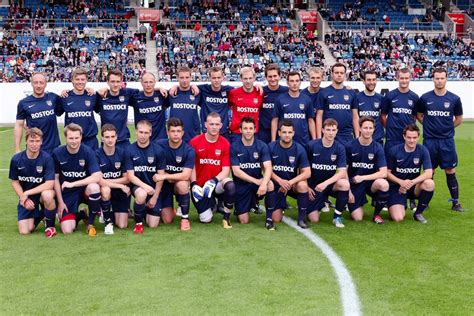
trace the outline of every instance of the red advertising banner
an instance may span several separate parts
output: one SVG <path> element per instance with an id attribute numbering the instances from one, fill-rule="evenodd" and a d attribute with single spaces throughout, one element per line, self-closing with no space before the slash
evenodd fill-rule
<path id="1" fill-rule="evenodd" d="M 159 22 L 160 20 L 160 14 L 161 14 L 160 10 L 156 9 L 140 9 L 138 14 L 138 18 L 140 23 L 149 22 Z"/>
<path id="2" fill-rule="evenodd" d="M 317 11 L 310 11 L 304 10 L 300 10 L 299 9 L 298 14 L 302 23 L 317 23 L 318 18 L 317 15 Z"/>

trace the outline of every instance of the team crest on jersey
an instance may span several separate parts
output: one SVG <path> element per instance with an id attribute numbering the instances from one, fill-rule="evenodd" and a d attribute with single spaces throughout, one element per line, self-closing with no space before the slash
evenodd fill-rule
<path id="1" fill-rule="evenodd" d="M 344 95 L 344 100 L 347 101 L 349 100 L 349 95 Z"/>
<path id="2" fill-rule="evenodd" d="M 216 149 L 215 152 L 216 155 L 219 156 L 221 155 L 221 150 L 220 149 Z"/>
<path id="3" fill-rule="evenodd" d="M 332 160 L 330 161 L 335 161 L 337 159 L 337 155 L 336 154 L 332 154 L 330 158 Z"/>
<path id="4" fill-rule="evenodd" d="M 152 164 L 154 161 L 154 157 L 153 156 L 149 156 L 148 158 L 147 156 L 147 160 L 149 164 Z"/>
<path id="5" fill-rule="evenodd" d="M 447 110 L 449 108 L 450 104 L 449 102 L 444 102 L 444 106 Z"/>
<path id="6" fill-rule="evenodd" d="M 195 99 L 194 95 L 190 95 L 190 100 L 194 101 Z"/>
<path id="7" fill-rule="evenodd" d="M 289 161 L 291 164 L 295 162 L 295 156 L 289 156 Z"/>
<path id="8" fill-rule="evenodd" d="M 125 97 L 123 95 L 119 96 L 119 98 L 120 102 L 124 102 L 125 101 Z"/>
<path id="9" fill-rule="evenodd" d="M 419 158 L 414 158 L 413 161 L 414 164 L 417 165 L 419 164 Z"/>
<path id="10" fill-rule="evenodd" d="M 222 97 L 226 97 L 227 96 L 227 92 L 226 91 L 222 91 L 221 94 Z"/>
<path id="11" fill-rule="evenodd" d="M 155 103 L 159 103 L 159 97 L 154 97 L 154 101 Z"/>
<path id="12" fill-rule="evenodd" d="M 114 166 L 115 166 L 116 169 L 120 169 L 121 165 L 121 162 L 115 162 Z"/>
<path id="13" fill-rule="evenodd" d="M 79 161 L 79 165 L 82 167 L 86 166 L 85 165 L 85 160 L 84 159 L 80 159 Z"/>
<path id="14" fill-rule="evenodd" d="M 36 166 L 36 170 L 38 173 L 42 173 L 43 171 L 43 166 Z"/>
<path id="15" fill-rule="evenodd" d="M 304 104 L 302 103 L 300 104 L 299 105 L 300 110 L 304 110 Z"/>
<path id="16" fill-rule="evenodd" d="M 258 98 L 254 98 L 253 101 L 254 104 L 258 104 Z"/>
<path id="17" fill-rule="evenodd" d="M 92 106 L 91 105 L 91 101 L 89 100 L 85 100 L 85 105 L 88 107 Z"/>
<path id="18" fill-rule="evenodd" d="M 182 159 L 182 157 L 180 156 L 176 156 L 176 161 L 177 163 L 181 163 Z"/>
<path id="19" fill-rule="evenodd" d="M 412 100 L 408 100 L 408 104 L 409 106 L 413 106 L 413 101 Z"/>
<path id="20" fill-rule="evenodd" d="M 379 102 L 374 102 L 374 106 L 377 110 L 378 109 L 380 105 Z"/>
<path id="21" fill-rule="evenodd" d="M 47 100 L 46 103 L 48 106 L 52 106 L 52 101 L 51 100 Z"/>
<path id="22" fill-rule="evenodd" d="M 259 156 L 258 152 L 254 152 L 253 155 L 254 159 L 258 159 L 259 157 Z"/>
<path id="23" fill-rule="evenodd" d="M 374 154 L 373 153 L 369 153 L 368 155 L 368 159 L 371 160 L 373 160 L 374 156 Z"/>

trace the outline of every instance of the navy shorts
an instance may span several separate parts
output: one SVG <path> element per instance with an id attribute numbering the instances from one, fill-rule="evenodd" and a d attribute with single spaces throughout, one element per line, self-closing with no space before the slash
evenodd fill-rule
<path id="1" fill-rule="evenodd" d="M 251 208 L 257 204 L 258 198 L 257 196 L 258 186 L 252 183 L 241 183 L 234 181 L 236 189 L 235 210 L 235 215 L 240 215 L 246 213 L 248 213 Z"/>
<path id="2" fill-rule="evenodd" d="M 160 197 L 162 208 L 166 208 L 173 207 L 174 186 L 174 184 L 167 181 L 164 181 L 160 194 Z"/>
<path id="3" fill-rule="evenodd" d="M 96 135 L 91 137 L 83 138 L 82 141 L 82 143 L 86 145 L 95 151 L 96 150 L 98 149 L 98 143 Z"/>
<path id="4" fill-rule="evenodd" d="M 65 189 L 62 193 L 62 198 L 68 209 L 68 212 L 63 212 L 63 217 L 68 214 L 74 214 L 78 212 L 79 206 L 79 205 L 83 203 L 87 204 L 88 202 L 88 198 L 85 193 L 86 187 L 86 186 L 70 189 Z"/>
<path id="5" fill-rule="evenodd" d="M 314 200 L 309 200 L 309 204 L 307 213 L 309 214 L 310 213 L 314 211 L 319 211 L 324 207 L 324 203 L 328 200 L 329 196 L 334 196 L 333 187 L 334 189 L 334 184 L 332 184 L 327 186 L 325 190 L 321 192 L 317 192 L 314 188 L 316 185 L 310 187 L 315 191 L 316 195 Z"/>
<path id="6" fill-rule="evenodd" d="M 145 208 L 145 214 L 148 214 L 154 216 L 160 216 L 161 214 L 162 206 L 161 195 L 161 191 L 160 194 L 154 207 L 153 208 L 149 208 L 147 205 Z M 149 195 L 148 194 L 145 202 L 145 206 L 151 198 L 153 196 Z M 135 195 L 135 191 L 139 188 L 138 186 L 134 186 L 132 189 L 133 194 Z"/>
<path id="7" fill-rule="evenodd" d="M 287 192 L 287 195 L 285 195 L 279 191 L 280 187 L 276 182 L 274 182 L 275 190 L 276 194 L 275 209 L 285 209 L 289 206 L 288 205 L 286 201 L 287 196 L 289 196 L 295 199 L 297 199 L 297 194 L 299 193 L 294 192 L 292 189 Z"/>
<path id="8" fill-rule="evenodd" d="M 18 221 L 35 218 L 44 218 L 44 212 L 42 211 L 43 205 L 40 204 L 40 194 L 36 194 L 36 195 L 29 196 L 29 200 L 30 199 L 34 202 L 35 206 L 36 207 L 32 210 L 28 210 L 19 204 L 18 204 L 17 208 L 18 212 Z"/>
<path id="9" fill-rule="evenodd" d="M 447 139 L 424 139 L 423 144 L 425 145 L 429 152 L 433 169 L 437 168 L 438 166 L 442 169 L 448 169 L 455 168 L 458 163 L 458 159 L 456 151 L 454 139 L 452 137 Z"/>
<path id="10" fill-rule="evenodd" d="M 400 204 L 401 205 L 405 206 L 407 201 L 407 199 L 413 199 L 417 198 L 415 195 L 415 186 L 414 186 L 405 194 L 401 194 L 399 191 L 400 186 L 396 184 L 391 183 L 389 189 L 389 197 L 387 206 L 390 208 L 391 206 Z"/>
<path id="11" fill-rule="evenodd" d="M 364 181 L 358 184 L 351 184 L 351 185 L 350 189 L 354 197 L 355 201 L 353 204 L 349 203 L 348 204 L 348 208 L 350 212 L 352 212 L 357 209 L 357 208 L 362 207 L 368 202 L 366 194 L 367 195 L 373 196 L 373 193 L 371 191 L 371 187 L 374 181 Z"/>
<path id="12" fill-rule="evenodd" d="M 268 144 L 271 142 L 271 130 L 269 129 L 260 128 L 257 134 L 257 139 L 258 139 Z"/>
<path id="13" fill-rule="evenodd" d="M 128 209 L 130 208 L 130 197 L 126 194 L 120 189 L 112 189 L 111 192 L 111 201 L 112 209 L 114 213 L 128 213 Z"/>

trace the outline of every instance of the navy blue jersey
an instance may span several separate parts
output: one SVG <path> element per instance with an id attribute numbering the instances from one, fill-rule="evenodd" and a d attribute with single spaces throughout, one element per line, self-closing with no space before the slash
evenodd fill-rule
<path id="1" fill-rule="evenodd" d="M 145 96 L 144 91 L 140 91 L 135 94 L 131 100 L 130 106 L 132 106 L 134 110 L 134 119 L 135 125 L 142 120 L 148 120 L 152 125 L 152 130 L 151 141 L 153 141 L 166 138 L 166 119 L 165 110 L 168 106 L 168 99 L 163 97 L 159 91 L 155 91 L 152 96 Z"/>
<path id="2" fill-rule="evenodd" d="M 58 115 L 65 113 L 65 127 L 71 123 L 79 124 L 83 130 L 83 138 L 87 138 L 96 137 L 98 132 L 97 124 L 94 117 L 94 109 L 97 109 L 96 103 L 98 98 L 97 95 L 90 96 L 86 93 L 79 95 L 76 94 L 71 90 L 66 98 L 62 98 L 57 110 Z"/>
<path id="3" fill-rule="evenodd" d="M 102 126 L 107 123 L 114 125 L 117 130 L 117 142 L 127 141 L 130 137 L 130 132 L 127 125 L 128 121 L 128 106 L 130 105 L 131 99 L 138 90 L 134 89 L 125 88 L 119 90 L 119 94 L 116 96 L 112 96 L 108 91 L 106 96 L 98 98 L 97 106 L 97 110 L 100 114 Z"/>
<path id="4" fill-rule="evenodd" d="M 280 121 L 287 118 L 293 122 L 295 132 L 293 140 L 303 145 L 305 145 L 310 139 L 308 124 L 308 119 L 314 118 L 314 112 L 311 99 L 308 96 L 301 94 L 297 97 L 290 96 L 289 93 L 282 93 L 275 102 L 274 113 L 274 117 L 277 117 Z"/>
<path id="5" fill-rule="evenodd" d="M 417 103 L 416 112 L 423 114 L 423 137 L 426 139 L 438 139 L 453 138 L 455 134 L 455 129 L 453 119 L 454 116 L 459 116 L 463 115 L 463 110 L 461 100 L 458 96 L 448 91 L 444 96 L 439 96 L 434 93 L 434 91 L 430 91 L 421 96 Z"/>
<path id="6" fill-rule="evenodd" d="M 59 175 L 59 180 L 61 184 L 66 181 L 68 182 L 72 182 L 86 178 L 92 174 L 100 171 L 99 165 L 97 161 L 97 158 L 94 152 L 89 146 L 81 145 L 77 153 L 73 154 L 69 153 L 66 145 L 54 149 L 53 156 L 55 167 L 55 173 Z"/>
<path id="7" fill-rule="evenodd" d="M 382 113 L 388 115 L 386 125 L 386 140 L 394 142 L 402 143 L 404 142 L 403 135 L 403 129 L 408 125 L 415 123 L 415 106 L 419 98 L 417 94 L 411 91 L 404 93 L 400 92 L 398 89 L 394 89 L 385 95 L 382 100 Z"/>
<path id="8" fill-rule="evenodd" d="M 359 117 L 367 116 L 368 117 L 372 117 L 375 121 L 375 130 L 373 135 L 373 139 L 378 142 L 382 141 L 385 133 L 381 120 L 382 94 L 376 93 L 372 96 L 367 96 L 363 90 L 356 95 L 356 104 L 358 111 Z"/>
<path id="9" fill-rule="evenodd" d="M 50 155 L 44 151 L 40 151 L 38 157 L 34 159 L 29 159 L 27 156 L 26 151 L 22 151 L 13 156 L 10 163 L 9 176 L 10 180 L 17 180 L 24 191 L 32 189 L 50 180 L 55 180 L 55 175 L 54 163 Z"/>
<path id="10" fill-rule="evenodd" d="M 228 92 L 233 89 L 233 86 L 223 85 L 219 91 L 214 91 L 210 84 L 204 84 L 198 86 L 200 90 L 201 99 L 200 100 L 201 111 L 200 112 L 200 116 L 202 124 L 202 132 L 206 131 L 204 124 L 209 113 L 214 112 L 219 113 L 223 125 L 220 131 L 221 134 L 225 134 L 229 132 L 230 121 L 229 114 L 230 109 L 228 105 Z"/>
<path id="11" fill-rule="evenodd" d="M 131 169 L 131 164 L 127 155 L 125 151 L 120 148 L 116 147 L 114 153 L 110 156 L 105 153 L 102 147 L 96 150 L 96 154 L 100 169 L 103 175 L 103 179 L 118 179 L 124 177 L 122 176 L 128 172 L 126 171 Z"/>
<path id="12" fill-rule="evenodd" d="M 263 87 L 264 94 L 264 98 L 262 106 L 259 113 L 259 126 L 260 130 L 264 129 L 269 131 L 271 128 L 271 123 L 274 113 L 274 109 L 276 101 L 278 100 L 281 94 L 288 92 L 288 87 L 284 86 L 279 86 L 277 90 L 270 90 L 268 86 Z"/>
<path id="13" fill-rule="evenodd" d="M 301 93 L 306 95 L 310 97 L 311 98 L 314 111 L 314 114 L 315 116 L 317 111 L 318 105 L 319 96 L 321 89 L 320 87 L 317 92 L 313 93 L 309 91 L 309 87 L 305 88 L 306 89 L 301 90 Z"/>
<path id="14" fill-rule="evenodd" d="M 323 145 L 322 139 L 310 141 L 306 146 L 308 158 L 311 169 L 311 177 L 307 180 L 311 187 L 315 187 L 316 185 L 325 181 L 333 176 L 339 168 L 346 168 L 346 154 L 343 145 L 335 141 L 330 148 Z"/>
<path id="15" fill-rule="evenodd" d="M 323 110 L 323 121 L 329 118 L 335 119 L 338 123 L 338 129 L 337 138 L 348 138 L 353 136 L 352 109 L 357 109 L 355 94 L 355 92 L 346 88 L 336 89 L 331 85 L 320 90 L 317 110 Z"/>
<path id="16" fill-rule="evenodd" d="M 252 145 L 248 146 L 244 145 L 240 138 L 232 143 L 231 148 L 231 166 L 239 166 L 241 170 L 250 176 L 258 179 L 262 178 L 263 163 L 266 161 L 271 161 L 271 158 L 268 147 L 264 142 L 257 139 L 255 139 Z M 234 182 L 247 183 L 234 175 Z"/>
<path id="17" fill-rule="evenodd" d="M 293 141 L 291 148 L 282 148 L 279 141 L 275 141 L 268 144 L 269 152 L 271 156 L 273 172 L 278 176 L 283 179 L 290 180 L 294 178 L 299 174 L 298 169 L 309 167 L 309 164 L 305 150 L 303 146 Z"/>
<path id="18" fill-rule="evenodd" d="M 147 147 L 143 148 L 139 147 L 136 142 L 129 146 L 127 153 L 128 157 L 131 162 L 131 169 L 128 170 L 134 170 L 134 175 L 140 179 L 140 180 L 154 188 L 156 183 L 152 179 L 155 174 L 160 170 L 164 170 L 166 166 L 165 165 L 165 159 L 164 154 L 155 143 L 150 143 Z"/>
<path id="19" fill-rule="evenodd" d="M 175 117 L 181 119 L 184 124 L 184 132 L 183 141 L 188 142 L 194 137 L 200 134 L 200 122 L 198 110 L 198 106 L 200 101 L 200 95 L 196 96 L 192 95 L 191 90 L 183 91 L 178 89 L 176 96 L 171 96 L 169 100 L 170 106 L 170 110 L 169 117 Z"/>
<path id="20" fill-rule="evenodd" d="M 43 132 L 43 139 L 42 148 L 52 153 L 52 150 L 60 145 L 60 140 L 57 125 L 57 121 L 56 117 L 58 108 L 61 102 L 61 98 L 56 94 L 47 92 L 43 97 L 38 98 L 31 95 L 19 101 L 17 111 L 16 120 L 26 120 L 26 125 L 30 128 L 37 127 Z"/>
<path id="21" fill-rule="evenodd" d="M 170 147 L 168 139 L 162 139 L 155 144 L 159 147 L 162 154 L 165 158 L 165 162 L 166 166 L 164 171 L 169 174 L 181 173 L 186 168 L 193 169 L 194 165 L 195 153 L 193 148 L 187 143 L 183 142 L 178 148 L 174 148 Z"/>
<path id="22" fill-rule="evenodd" d="M 357 175 L 365 175 L 372 174 L 380 170 L 380 168 L 388 166 L 387 165 L 383 148 L 381 144 L 374 140 L 368 145 L 362 145 L 357 138 L 353 140 L 353 141 L 346 146 L 346 159 L 348 167 L 348 175 L 350 179 Z"/>
<path id="23" fill-rule="evenodd" d="M 429 153 L 427 149 L 423 145 L 417 144 L 415 150 L 412 152 L 406 152 L 404 144 L 400 144 L 395 146 L 390 149 L 387 158 L 387 166 L 389 170 L 391 170 L 392 174 L 398 178 L 404 180 L 410 179 L 414 179 L 420 175 L 422 167 L 423 170 L 432 169 L 432 166 Z"/>

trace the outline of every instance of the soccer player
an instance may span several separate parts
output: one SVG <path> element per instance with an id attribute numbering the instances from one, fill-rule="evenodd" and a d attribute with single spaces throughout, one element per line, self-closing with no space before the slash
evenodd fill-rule
<path id="1" fill-rule="evenodd" d="M 165 162 L 163 153 L 151 140 L 152 126 L 150 122 L 145 120 L 137 123 L 136 132 L 137 141 L 129 146 L 127 151 L 129 160 L 132 168 L 128 170 L 128 177 L 131 184 L 133 185 L 132 192 L 135 198 L 134 207 L 134 219 L 135 221 L 134 234 L 143 234 L 143 221 L 145 214 L 147 225 L 151 228 L 157 228 L 162 217 L 164 223 L 171 223 L 173 216 L 172 212 L 162 210 L 161 203 L 159 196 L 163 185 L 163 181 L 154 182 L 153 177 L 156 174 L 164 174 Z"/>
<path id="2" fill-rule="evenodd" d="M 86 216 L 82 211 L 78 212 L 78 208 L 81 203 L 87 203 L 89 207 L 89 217 L 87 223 L 87 232 L 90 237 L 96 236 L 96 230 L 93 224 L 95 219 L 96 215 L 100 213 L 100 199 L 101 199 L 99 182 L 102 177 L 95 153 L 92 149 L 87 146 L 81 145 L 82 135 L 82 128 L 74 122 L 64 128 L 64 133 L 66 145 L 56 148 L 53 153 L 53 157 L 55 165 L 55 191 L 58 202 L 58 215 L 61 225 L 61 229 L 64 234 L 68 234 L 73 233 L 79 221 Z"/>
<path id="3" fill-rule="evenodd" d="M 348 207 L 351 214 L 352 219 L 356 221 L 362 221 L 364 213 L 362 208 L 367 202 L 366 193 L 375 199 L 375 206 L 373 220 L 376 224 L 384 224 L 384 221 L 380 215 L 382 208 L 387 204 L 389 185 L 386 179 L 387 175 L 387 167 L 384 150 L 381 144 L 373 139 L 374 132 L 376 124 L 373 117 L 364 116 L 359 119 L 360 131 L 360 137 L 352 141 L 346 148 L 346 157 L 348 168 L 348 177 L 350 182 L 349 201 Z"/>
<path id="4" fill-rule="evenodd" d="M 33 90 L 32 94 L 19 101 L 17 108 L 16 120 L 14 130 L 14 134 L 15 152 L 19 154 L 22 135 L 25 124 L 29 128 L 38 127 L 43 133 L 43 137 L 42 150 L 50 154 L 60 145 L 59 133 L 57 126 L 57 108 L 61 101 L 60 97 L 53 93 L 45 92 L 47 83 L 45 75 L 41 73 L 36 73 L 31 78 L 31 83 Z"/>
<path id="5" fill-rule="evenodd" d="M 259 130 L 258 118 L 260 109 L 263 102 L 263 97 L 254 86 L 254 83 L 256 79 L 256 75 L 254 69 L 250 67 L 243 67 L 240 72 L 240 76 L 242 83 L 242 87 L 237 88 L 230 90 L 228 100 L 232 113 L 230 128 L 232 134 L 231 141 L 238 139 L 240 139 L 240 122 L 243 117 L 250 116 L 255 120 L 257 134 Z"/>
<path id="6" fill-rule="evenodd" d="M 382 95 L 374 91 L 376 87 L 377 81 L 377 75 L 374 71 L 370 70 L 363 72 L 363 82 L 365 87 L 364 91 L 362 91 L 356 94 L 356 103 L 358 119 L 363 116 L 370 117 L 374 118 L 375 124 L 375 129 L 374 133 L 372 137 L 377 143 L 383 144 L 384 133 L 384 129 L 381 121 L 381 117 Z M 360 121 L 359 124 L 360 127 Z"/>
<path id="7" fill-rule="evenodd" d="M 169 100 L 170 108 L 169 117 L 175 117 L 180 119 L 184 124 L 184 134 L 183 141 L 188 142 L 195 136 L 200 134 L 200 122 L 198 110 L 198 106 L 200 103 L 200 95 L 193 95 L 191 91 L 191 69 L 187 67 L 179 67 L 177 71 L 178 81 L 178 89 L 175 96 L 171 95 Z"/>
<path id="8" fill-rule="evenodd" d="M 12 186 L 19 199 L 17 208 L 18 214 L 18 225 L 19 233 L 23 235 L 32 233 L 39 222 L 44 218 L 46 226 L 45 233 L 46 237 L 51 238 L 56 235 L 55 223 L 56 209 L 56 205 L 54 197 L 54 164 L 50 155 L 41 150 L 43 134 L 39 128 L 31 128 L 26 131 L 26 150 L 16 154 L 12 157 L 10 164 L 9 177 L 12 181 Z"/>
<path id="9" fill-rule="evenodd" d="M 304 146 L 309 142 L 310 138 L 314 140 L 316 136 L 315 131 L 314 113 L 311 98 L 300 92 L 301 80 L 300 72 L 290 71 L 287 76 L 287 82 L 289 89 L 289 91 L 280 95 L 276 101 L 271 126 L 272 141 L 276 140 L 278 125 L 279 120 L 287 119 L 292 120 L 295 132 L 293 140 Z"/>
<path id="10" fill-rule="evenodd" d="M 259 131 L 256 137 L 267 144 L 271 142 L 271 124 L 273 116 L 275 103 L 278 99 L 281 94 L 288 92 L 288 87 L 279 85 L 281 78 L 281 71 L 277 64 L 270 64 L 265 67 L 265 77 L 267 81 L 268 85 L 263 87 L 264 97 L 262 107 L 260 111 L 258 120 L 259 124 Z"/>
<path id="11" fill-rule="evenodd" d="M 66 97 L 62 98 L 57 110 L 58 115 L 65 113 L 65 126 L 75 123 L 81 126 L 84 134 L 82 138 L 82 143 L 97 151 L 98 146 L 97 135 L 98 131 L 96 122 L 94 116 L 94 109 L 97 109 L 96 105 L 97 97 L 95 93 L 90 96 L 86 90 L 87 78 L 87 70 L 83 68 L 76 68 L 72 74 L 72 78 L 73 90 L 68 92 Z"/>
<path id="12" fill-rule="evenodd" d="M 458 162 L 454 139 L 455 132 L 455 128 L 461 124 L 463 120 L 463 109 L 460 97 L 446 90 L 447 76 L 447 71 L 443 68 L 436 68 L 433 73 L 434 90 L 423 94 L 419 100 L 416 108 L 418 120 L 423 124 L 423 143 L 429 151 L 433 170 L 435 170 L 438 166 L 445 171 L 448 188 L 450 192 L 452 204 L 452 210 L 462 212 L 463 208 L 459 201 L 459 192 L 458 183 L 455 172 Z"/>
<path id="13" fill-rule="evenodd" d="M 322 128 L 322 122 L 329 118 L 332 118 L 338 122 L 338 130 L 336 140 L 345 145 L 351 141 L 354 136 L 359 137 L 359 129 L 357 111 L 355 100 L 355 92 L 345 87 L 344 83 L 346 76 L 346 66 L 341 63 L 336 63 L 331 67 L 332 79 L 332 84 L 320 91 L 319 96 L 316 115 L 316 134 L 318 139 L 321 138 Z"/>
<path id="14" fill-rule="evenodd" d="M 137 123 L 140 121 L 145 120 L 149 121 L 152 125 L 152 134 L 151 141 L 153 142 L 160 139 L 166 139 L 166 117 L 165 112 L 169 105 L 167 97 L 167 91 L 163 89 L 155 89 L 156 80 L 154 74 L 145 71 L 141 78 L 141 84 L 144 91 L 136 91 L 136 93 L 131 100 L 131 105 L 134 110 L 134 122 Z"/>
<path id="15" fill-rule="evenodd" d="M 314 111 L 315 111 L 315 115 L 316 117 L 317 108 L 317 104 L 319 96 L 320 91 L 322 90 L 320 86 L 321 83 L 323 79 L 324 73 L 324 72 L 321 68 L 313 67 L 308 70 L 308 72 L 310 85 L 306 88 L 301 91 L 302 94 L 305 94 L 311 98 Z"/>
<path id="16" fill-rule="evenodd" d="M 194 165 L 195 156 L 194 149 L 187 143 L 183 142 L 184 130 L 183 122 L 178 118 L 171 117 L 166 124 L 167 129 L 168 139 L 158 140 L 157 145 L 165 158 L 165 165 L 166 163 L 165 173 L 161 174 L 154 174 L 153 181 L 164 181 L 160 199 L 162 204 L 162 212 L 168 213 L 172 213 L 173 205 L 173 195 L 175 195 L 182 214 L 181 223 L 181 230 L 186 231 L 190 230 L 189 212 L 190 203 L 189 188 L 191 175 Z"/>
<path id="17" fill-rule="evenodd" d="M 342 213 L 348 201 L 349 191 L 349 183 L 347 179 L 346 160 L 345 149 L 341 143 L 335 141 L 338 130 L 338 124 L 336 120 L 330 118 L 325 120 L 322 125 L 323 136 L 321 139 L 310 141 L 307 145 L 307 153 L 311 169 L 311 176 L 308 181 L 309 187 L 310 203 L 308 207 L 308 219 L 312 222 L 318 222 L 320 218 L 320 212 L 324 205 L 330 195 L 335 195 L 336 199 L 336 203 L 333 218 L 333 224 L 338 228 L 344 228 Z"/>
<path id="18" fill-rule="evenodd" d="M 192 139 L 190 145 L 195 149 L 195 164 L 191 178 L 191 187 L 193 202 L 199 215 L 200 222 L 205 223 L 212 222 L 213 214 L 212 210 L 216 203 L 217 198 L 218 205 L 223 204 L 223 226 L 226 230 L 232 228 L 230 221 L 230 214 L 235 202 L 235 187 L 234 183 L 230 177 L 230 143 L 224 138 L 218 134 L 222 126 L 221 119 L 218 113 L 213 112 L 207 115 L 205 124 L 206 132 Z"/>
<path id="19" fill-rule="evenodd" d="M 266 226 L 269 230 L 274 229 L 271 217 L 272 210 L 274 209 L 275 195 L 273 183 L 270 181 L 272 170 L 271 159 L 267 145 L 262 141 L 255 138 L 255 122 L 253 118 L 249 117 L 244 117 L 241 122 L 240 127 L 242 138 L 233 142 L 231 146 L 231 162 L 236 192 L 235 207 L 235 212 L 241 225 L 249 223 L 249 212 L 252 207 L 257 204 L 259 199 L 266 197 L 266 208 L 269 212 L 267 217 Z"/>
<path id="20" fill-rule="evenodd" d="M 292 121 L 286 119 L 279 122 L 278 131 L 280 139 L 269 144 L 269 149 L 272 160 L 272 164 L 273 172 L 271 178 L 274 185 L 275 197 L 275 209 L 271 215 L 272 222 L 281 222 L 283 215 L 283 210 L 287 207 L 286 200 L 286 196 L 289 195 L 297 200 L 298 208 L 298 226 L 305 229 L 309 227 L 305 220 L 309 202 L 308 195 L 308 187 L 307 180 L 311 174 L 307 157 L 305 150 L 303 146 L 293 141 L 295 131 L 294 126 Z M 269 214 L 267 213 L 267 222 L 269 222 Z M 267 212 L 271 211 L 267 207 Z"/>
<path id="21" fill-rule="evenodd" d="M 114 225 L 122 229 L 128 227 L 128 211 L 130 204 L 129 198 L 130 194 L 130 189 L 127 171 L 131 168 L 129 160 L 127 156 L 127 152 L 120 148 L 116 147 L 117 135 L 116 128 L 110 124 L 104 124 L 101 129 L 102 143 L 102 147 L 96 150 L 96 154 L 102 174 L 102 179 L 99 181 L 101 194 L 101 208 L 105 222 L 105 226 L 104 233 L 110 235 L 114 233 L 113 229 Z M 111 211 L 112 206 L 113 214 Z"/>
<path id="22" fill-rule="evenodd" d="M 418 95 L 409 89 L 409 85 L 411 77 L 411 74 L 407 67 L 399 70 L 396 77 L 399 85 L 397 89 L 392 90 L 385 95 L 382 100 L 381 120 L 386 129 L 386 142 L 385 144 L 386 152 L 396 145 L 404 143 L 403 131 L 406 126 L 415 123 L 415 113 L 414 108 L 419 98 Z"/>
<path id="23" fill-rule="evenodd" d="M 404 139 L 404 144 L 397 145 L 389 149 L 387 160 L 388 164 L 388 179 L 390 183 L 388 204 L 390 217 L 397 222 L 404 220 L 405 214 L 405 207 L 407 198 L 418 199 L 418 203 L 413 218 L 417 221 L 424 224 L 428 222 L 423 215 L 424 210 L 426 209 L 433 195 L 434 187 L 434 182 L 432 179 L 433 172 L 430 158 L 428 150 L 423 145 L 417 144 L 419 139 L 420 131 L 416 124 L 405 126 L 403 133 Z"/>

